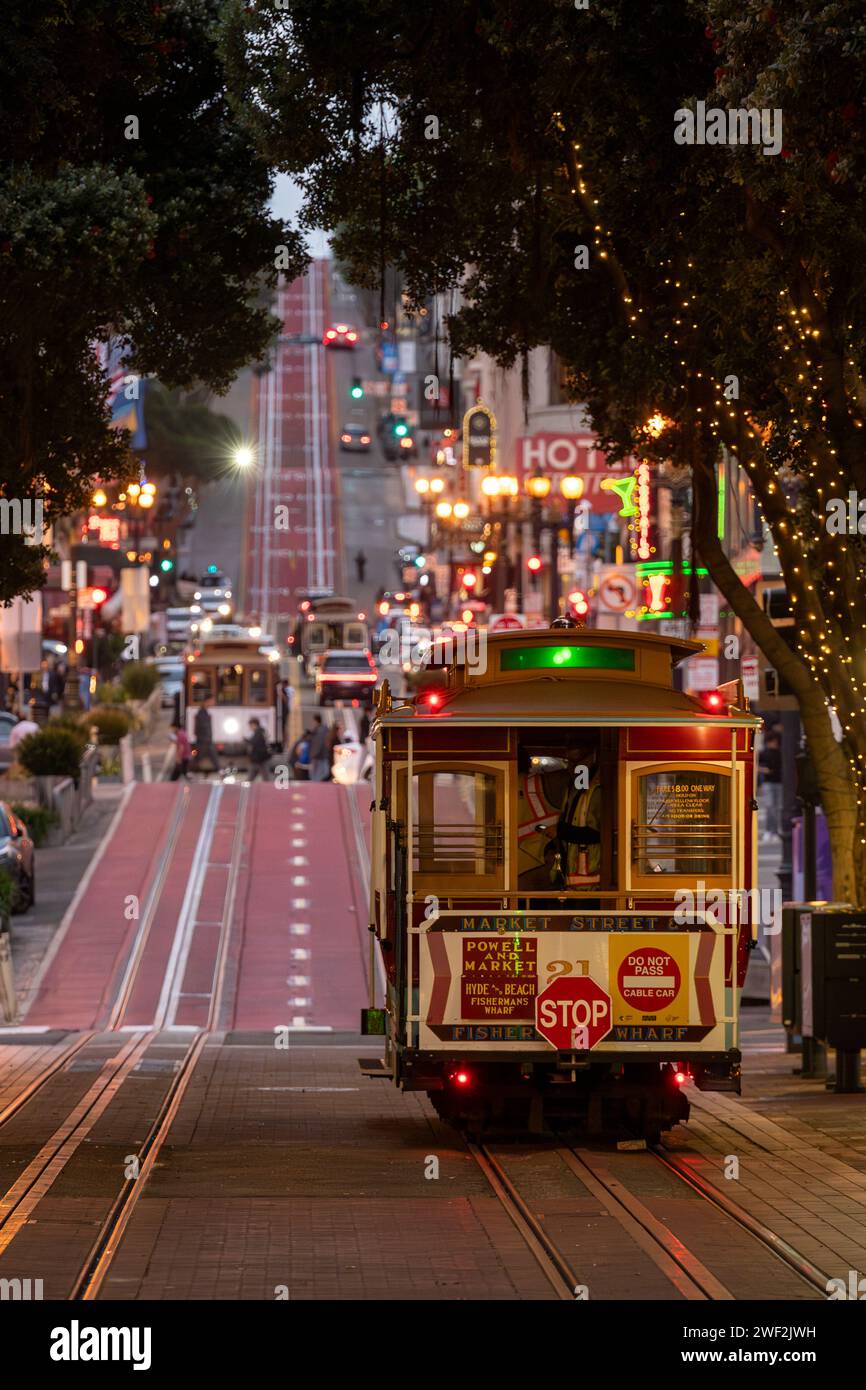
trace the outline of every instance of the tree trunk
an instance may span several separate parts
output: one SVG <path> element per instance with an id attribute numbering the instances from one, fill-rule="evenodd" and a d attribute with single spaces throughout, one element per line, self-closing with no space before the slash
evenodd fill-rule
<path id="1" fill-rule="evenodd" d="M 866 902 L 866 854 L 861 842 L 866 833 L 858 816 L 856 789 L 852 771 L 851 752 L 834 738 L 823 689 L 800 658 L 790 650 L 746 586 L 742 582 L 725 553 L 716 528 L 716 494 L 713 465 L 697 464 L 692 471 L 694 494 L 694 544 L 715 583 L 762 652 L 787 681 L 796 696 L 826 818 L 832 855 L 834 899 L 859 906 Z"/>

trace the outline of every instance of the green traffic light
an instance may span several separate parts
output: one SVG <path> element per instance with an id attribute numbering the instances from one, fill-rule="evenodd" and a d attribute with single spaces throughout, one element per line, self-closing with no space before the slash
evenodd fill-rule
<path id="1" fill-rule="evenodd" d="M 404 423 L 400 423 L 394 426 L 394 433 L 399 437 L 405 436 L 408 432 L 408 426 Z"/>
<path id="2" fill-rule="evenodd" d="M 357 399 L 363 398 L 364 392 L 361 386 L 356 385 L 351 388 L 351 393 L 352 398 Z"/>
<path id="3" fill-rule="evenodd" d="M 172 570 L 174 566 L 174 563 L 171 559 L 165 558 L 160 561 L 160 567 L 163 572 L 168 572 Z"/>

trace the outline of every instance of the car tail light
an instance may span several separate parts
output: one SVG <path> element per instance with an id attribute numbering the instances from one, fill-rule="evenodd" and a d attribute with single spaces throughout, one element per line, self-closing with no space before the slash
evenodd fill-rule
<path id="1" fill-rule="evenodd" d="M 369 435 L 362 435 L 360 441 L 363 444 L 368 444 L 372 441 Z"/>
<path id="2" fill-rule="evenodd" d="M 351 442 L 351 436 L 347 433 L 341 434 L 341 442 L 346 443 Z"/>
<path id="3" fill-rule="evenodd" d="M 338 336 L 336 330 L 332 329 L 328 329 L 325 334 L 325 339 L 329 341 L 334 340 Z"/>
<path id="4" fill-rule="evenodd" d="M 348 326 L 344 324 L 338 324 L 336 327 L 336 332 L 340 334 L 346 334 L 347 332 Z"/>
<path id="5" fill-rule="evenodd" d="M 407 436 L 400 439 L 400 447 L 404 449 L 412 448 L 414 442 L 412 438 Z"/>
<path id="6" fill-rule="evenodd" d="M 350 331 L 346 333 L 346 337 L 348 341 L 353 342 L 357 341 L 358 335 L 355 331 Z"/>

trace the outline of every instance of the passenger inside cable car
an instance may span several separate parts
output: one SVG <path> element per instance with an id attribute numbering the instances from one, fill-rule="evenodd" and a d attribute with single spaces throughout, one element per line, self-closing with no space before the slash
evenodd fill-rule
<path id="1" fill-rule="evenodd" d="M 615 816 L 616 794 L 615 780 L 603 796 L 598 740 L 590 731 L 556 731 L 541 743 L 536 735 L 521 740 L 518 755 L 518 887 L 525 891 L 584 891 L 608 878 L 613 856 L 608 854 L 608 873 L 603 873 L 602 841 L 612 841 Z"/>

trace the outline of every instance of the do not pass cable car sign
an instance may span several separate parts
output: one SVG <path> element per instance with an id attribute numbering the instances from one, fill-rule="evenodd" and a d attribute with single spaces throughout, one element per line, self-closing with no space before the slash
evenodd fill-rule
<path id="1" fill-rule="evenodd" d="M 555 978 L 536 998 L 535 1028 L 556 1049 L 562 1051 L 586 1051 L 592 1048 L 606 1036 L 612 1025 L 611 997 L 589 976 Z"/>

